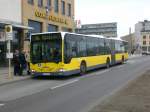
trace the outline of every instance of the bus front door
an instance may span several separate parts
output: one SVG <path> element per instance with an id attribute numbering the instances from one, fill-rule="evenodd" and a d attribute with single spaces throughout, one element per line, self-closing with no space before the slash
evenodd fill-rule
<path id="1" fill-rule="evenodd" d="M 114 65 L 116 63 L 115 56 L 115 51 L 111 51 L 111 65 Z"/>

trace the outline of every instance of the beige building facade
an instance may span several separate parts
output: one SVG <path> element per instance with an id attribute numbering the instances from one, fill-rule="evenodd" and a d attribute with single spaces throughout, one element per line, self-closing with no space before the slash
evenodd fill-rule
<path id="1" fill-rule="evenodd" d="M 23 33 L 25 34 L 31 33 L 48 32 L 53 32 L 60 31 L 73 32 L 74 30 L 74 0 L 22 0 L 22 19 L 23 25 L 31 27 L 33 27 L 33 30 L 27 31 Z M 29 43 L 30 42 L 26 41 L 24 43 L 24 48 L 25 50 L 29 48 Z M 23 36 L 26 38 L 29 38 L 28 35 Z"/>
<path id="2" fill-rule="evenodd" d="M 74 29 L 74 0 L 22 0 L 22 18 L 23 24 L 29 26 L 31 21 L 31 25 L 33 20 L 33 22 L 35 22 L 40 23 L 42 27 L 41 28 L 41 32 L 47 32 L 48 30 L 48 25 L 51 25 L 56 27 L 57 31 L 73 31 Z"/>
<path id="3" fill-rule="evenodd" d="M 150 54 L 150 32 L 143 32 L 141 33 L 142 39 L 141 38 L 142 41 L 142 53 L 145 54 Z"/>
<path id="4" fill-rule="evenodd" d="M 150 21 L 146 20 L 142 21 L 141 21 L 135 24 L 135 37 L 137 38 L 135 38 L 137 46 L 140 46 L 138 47 L 142 54 L 150 54 Z"/>

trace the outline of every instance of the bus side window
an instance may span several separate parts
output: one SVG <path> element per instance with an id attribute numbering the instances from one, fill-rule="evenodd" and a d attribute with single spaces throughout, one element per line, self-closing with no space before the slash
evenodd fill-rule
<path id="1" fill-rule="evenodd" d="M 76 57 L 77 55 L 77 48 L 78 47 L 74 46 L 72 48 L 72 57 Z"/>
<path id="2" fill-rule="evenodd" d="M 68 37 L 67 36 L 71 36 L 69 35 L 66 36 L 65 40 L 65 49 L 64 53 L 65 53 L 64 59 L 65 63 L 69 63 L 71 60 L 73 56 L 72 53 L 73 55 L 72 51 L 73 53 L 72 48 L 73 50 L 73 44 L 72 40 Z"/>

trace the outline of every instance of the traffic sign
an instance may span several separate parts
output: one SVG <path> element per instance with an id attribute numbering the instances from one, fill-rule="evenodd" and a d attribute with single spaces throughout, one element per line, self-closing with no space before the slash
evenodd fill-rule
<path id="1" fill-rule="evenodd" d="M 7 33 L 6 31 L 6 40 L 13 40 L 13 33 Z"/>
<path id="2" fill-rule="evenodd" d="M 12 25 L 6 25 L 5 28 L 5 32 L 8 33 L 12 33 Z"/>
<path id="3" fill-rule="evenodd" d="M 6 40 L 13 40 L 13 36 L 12 25 L 6 25 L 5 28 L 6 36 Z"/>
<path id="4" fill-rule="evenodd" d="M 6 53 L 6 58 L 11 59 L 13 58 L 13 53 Z"/>

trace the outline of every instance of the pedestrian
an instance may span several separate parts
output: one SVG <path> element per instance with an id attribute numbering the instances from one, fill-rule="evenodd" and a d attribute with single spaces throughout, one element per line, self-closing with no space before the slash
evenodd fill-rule
<path id="1" fill-rule="evenodd" d="M 20 65 L 19 58 L 19 51 L 17 50 L 16 49 L 13 57 L 14 71 L 14 75 L 16 75 L 14 76 L 19 75 L 20 71 L 19 73 L 20 69 Z"/>
<path id="2" fill-rule="evenodd" d="M 23 50 L 19 55 L 20 67 L 20 75 L 22 75 L 24 70 L 26 69 L 27 65 L 25 57 L 25 52 Z"/>
<path id="3" fill-rule="evenodd" d="M 134 53 L 134 49 L 132 49 L 131 52 L 132 56 Z"/>
<path id="4" fill-rule="evenodd" d="M 26 51 L 25 56 L 26 61 L 27 65 L 27 74 L 30 75 L 30 55 L 29 51 Z"/>

